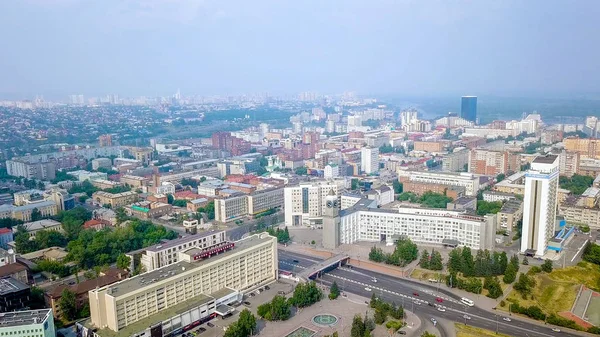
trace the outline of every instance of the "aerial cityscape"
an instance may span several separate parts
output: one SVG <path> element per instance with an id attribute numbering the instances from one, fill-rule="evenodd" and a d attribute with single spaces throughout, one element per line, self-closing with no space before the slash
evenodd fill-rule
<path id="1" fill-rule="evenodd" d="M 460 1 L 330 2 L 285 3 L 268 0 L 248 3 L 232 0 L 215 3 L 197 0 L 107 0 L 101 3 L 35 0 L 0 4 L 0 27 L 6 32 L 0 80 L 0 337 L 246 337 L 255 335 L 281 337 L 465 337 L 508 336 L 547 337 L 600 335 L 600 123 L 597 3 Z"/>

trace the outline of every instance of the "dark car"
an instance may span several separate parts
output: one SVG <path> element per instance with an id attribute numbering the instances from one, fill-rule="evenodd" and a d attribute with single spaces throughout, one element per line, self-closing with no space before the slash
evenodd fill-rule
<path id="1" fill-rule="evenodd" d="M 266 290 L 270 290 L 270 288 L 267 284 L 264 288 Z"/>
<path id="2" fill-rule="evenodd" d="M 198 330 L 199 335 L 200 334 L 206 331 L 206 329 L 202 327 L 201 326 Z"/>
<path id="3" fill-rule="evenodd" d="M 294 259 L 293 262 L 295 263 L 299 263 L 299 260 Z"/>
<path id="4" fill-rule="evenodd" d="M 214 327 L 214 323 L 213 325 L 210 321 L 209 323 L 208 321 L 207 326 L 212 327 Z"/>
<path id="5" fill-rule="evenodd" d="M 247 306 L 250 306 L 252 304 L 250 302 L 246 301 L 244 301 L 243 304 Z"/>
<path id="6" fill-rule="evenodd" d="M 414 291 L 413 296 L 419 296 L 419 295 L 416 291 L 415 293 Z"/>
<path id="7" fill-rule="evenodd" d="M 405 335 L 408 333 L 406 331 L 400 330 L 398 332 L 399 335 Z"/>

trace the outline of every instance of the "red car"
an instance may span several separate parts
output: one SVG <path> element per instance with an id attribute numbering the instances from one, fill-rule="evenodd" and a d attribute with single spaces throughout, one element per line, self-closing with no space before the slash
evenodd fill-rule
<path id="1" fill-rule="evenodd" d="M 415 292 L 412 294 L 415 296 L 419 296 L 419 294 Z"/>
<path id="2" fill-rule="evenodd" d="M 438 297 L 437 296 L 436 301 L 442 303 L 443 301 L 443 299 Z"/>

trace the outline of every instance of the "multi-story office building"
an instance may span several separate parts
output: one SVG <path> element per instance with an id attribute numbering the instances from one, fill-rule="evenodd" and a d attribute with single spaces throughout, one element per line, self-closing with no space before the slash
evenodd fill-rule
<path id="1" fill-rule="evenodd" d="M 543 256 L 546 252 L 549 240 L 554 237 L 558 197 L 558 191 L 559 169 L 558 156 L 554 155 L 548 155 L 546 156 L 540 156 L 533 160 L 531 168 L 525 175 L 525 185 L 523 215 L 523 223 L 521 243 L 521 252 L 531 255 L 539 256 Z"/>
<path id="2" fill-rule="evenodd" d="M 445 142 L 420 141 L 415 141 L 414 144 L 414 150 L 416 151 L 433 152 L 439 152 L 437 153 L 444 151 L 444 148 L 446 144 Z"/>
<path id="3" fill-rule="evenodd" d="M 449 172 L 434 172 L 430 171 L 408 170 L 404 171 L 399 169 L 398 173 L 400 182 L 404 182 L 408 181 L 416 183 L 425 183 L 464 187 L 466 195 L 472 196 L 476 195 L 479 190 L 479 177 L 469 173 L 463 172 L 459 173 Z"/>
<path id="4" fill-rule="evenodd" d="M 442 167 L 443 171 L 452 172 L 458 172 L 465 171 L 465 165 L 468 165 L 469 159 L 469 151 L 465 149 L 457 151 L 443 156 L 442 163 Z"/>
<path id="5" fill-rule="evenodd" d="M 207 231 L 192 235 L 185 235 L 180 238 L 151 246 L 127 253 L 126 254 L 131 260 L 131 270 L 136 270 L 140 268 L 146 273 L 179 261 L 179 252 L 195 247 L 202 249 L 220 244 L 226 241 L 225 231 Z"/>
<path id="6" fill-rule="evenodd" d="M 379 148 L 374 148 L 366 147 L 361 149 L 361 169 L 364 173 L 368 174 L 377 173 L 379 170 Z"/>
<path id="7" fill-rule="evenodd" d="M 460 117 L 468 121 L 477 122 L 477 96 L 463 96 L 461 99 L 461 113 Z"/>
<path id="8" fill-rule="evenodd" d="M 230 196 L 225 198 L 217 198 L 214 200 L 215 210 L 215 220 L 223 223 L 242 217 L 248 214 L 248 203 L 247 196 L 238 191 L 237 195 Z"/>
<path id="9" fill-rule="evenodd" d="M 401 126 L 408 125 L 409 125 L 418 120 L 418 114 L 417 110 L 406 110 L 400 112 L 400 118 Z"/>
<path id="10" fill-rule="evenodd" d="M 469 160 L 468 172 L 476 174 L 497 176 L 499 174 L 505 174 L 509 171 L 518 171 L 520 167 L 519 155 L 511 153 L 507 151 L 495 151 L 484 149 L 474 149 L 470 151 Z"/>
<path id="11" fill-rule="evenodd" d="M 380 241 L 393 242 L 396 238 L 406 237 L 417 243 L 430 244 L 467 246 L 473 249 L 490 249 L 494 247 L 495 225 L 495 216 L 482 217 L 469 215 L 462 211 L 452 211 L 444 209 L 413 208 L 403 207 L 393 210 L 367 207 L 360 202 L 348 209 L 340 211 L 340 231 L 339 236 L 341 244 L 351 244 L 361 241 L 382 242 Z"/>
<path id="12" fill-rule="evenodd" d="M 98 159 L 94 159 L 91 161 L 93 170 L 97 170 L 100 168 L 104 168 L 109 169 L 112 167 L 112 163 L 111 159 L 107 158 L 96 158 Z"/>
<path id="13" fill-rule="evenodd" d="M 577 152 L 583 157 L 586 157 L 594 159 L 600 159 L 600 139 L 580 138 L 566 138 L 563 141 L 566 151 Z"/>
<path id="14" fill-rule="evenodd" d="M 226 242 L 206 248 L 193 247 L 180 251 L 180 261 L 170 265 L 100 288 L 90 291 L 90 300 L 91 326 L 100 329 L 97 334 L 104 337 L 103 331 L 110 335 L 127 329 L 128 336 L 134 335 L 193 307 L 207 305 L 193 321 L 212 315 L 219 310 L 219 292 L 228 291 L 244 292 L 276 280 L 278 272 L 277 239 L 265 233 L 260 233 L 235 242 Z M 165 329 L 182 328 L 180 320 L 178 326 L 174 327 L 162 325 L 160 333 L 164 334 Z"/>
<path id="15" fill-rule="evenodd" d="M 334 183 L 322 181 L 323 182 L 303 183 L 297 186 L 286 187 L 284 191 L 285 207 L 285 222 L 287 226 L 314 225 L 322 225 L 322 221 L 323 211 L 326 205 L 325 198 L 332 189 L 338 196 L 338 186 Z"/>
<path id="16" fill-rule="evenodd" d="M 42 309 L 38 310 L 33 310 L 10 312 L 0 312 L 0 336 L 25 337 L 55 337 L 56 333 L 52 311 L 51 309 Z"/>
<path id="17" fill-rule="evenodd" d="M 278 208 L 282 208 L 284 205 L 284 188 L 271 188 L 253 192 L 253 193 L 247 196 L 248 214 L 250 216 L 255 216 L 261 213 L 271 209 Z"/>
<path id="18" fill-rule="evenodd" d="M 7 160 L 6 162 L 7 174 L 18 177 L 23 177 L 28 179 L 49 180 L 54 180 L 56 171 L 56 166 L 54 162 L 48 161 L 34 162 L 36 161 L 28 161 L 25 159 L 16 159 L 12 160 Z"/>
<path id="19" fill-rule="evenodd" d="M 483 199 L 484 201 L 489 202 L 506 201 L 517 198 L 516 194 L 508 193 L 493 191 L 485 191 L 482 193 Z"/>
<path id="20" fill-rule="evenodd" d="M 560 175 L 563 176 L 572 177 L 573 175 L 578 173 L 580 160 L 580 153 L 578 152 L 567 151 L 563 149 L 559 155 Z"/>
<path id="21" fill-rule="evenodd" d="M 109 204 L 113 210 L 119 207 L 134 203 L 138 200 L 138 193 L 131 191 L 124 192 L 120 193 L 112 193 L 101 191 L 93 193 L 92 198 L 95 203 L 99 205 Z"/>

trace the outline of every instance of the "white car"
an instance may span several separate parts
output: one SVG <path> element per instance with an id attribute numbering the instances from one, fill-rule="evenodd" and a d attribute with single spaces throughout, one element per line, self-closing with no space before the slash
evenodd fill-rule
<path id="1" fill-rule="evenodd" d="M 417 301 L 413 301 L 414 304 L 418 305 L 421 304 Z"/>
<path id="2" fill-rule="evenodd" d="M 371 288 L 367 287 L 363 288 L 368 292 L 371 292 L 373 290 Z"/>
<path id="3" fill-rule="evenodd" d="M 508 317 L 504 317 L 502 318 L 504 321 L 511 322 L 511 319 Z"/>
<path id="4" fill-rule="evenodd" d="M 375 278 L 373 278 L 372 281 L 373 283 L 377 283 L 377 279 Z"/>
<path id="5" fill-rule="evenodd" d="M 465 314 L 463 317 L 467 320 L 470 320 L 471 318 L 471 317 Z"/>
<path id="6" fill-rule="evenodd" d="M 557 328 L 552 328 L 552 331 L 556 332 L 560 332 L 561 330 Z"/>
<path id="7" fill-rule="evenodd" d="M 436 309 L 441 312 L 445 312 L 446 311 L 445 308 L 444 308 L 440 306 Z"/>

